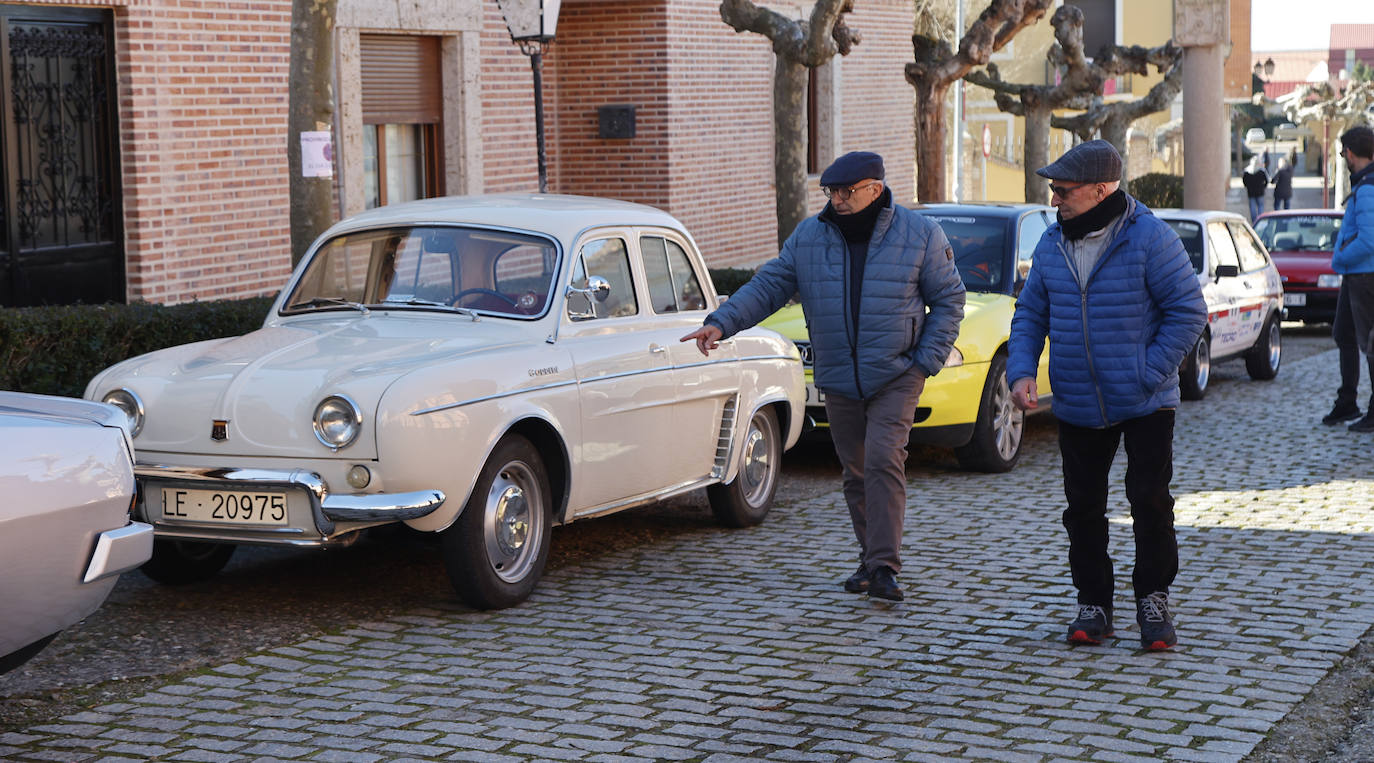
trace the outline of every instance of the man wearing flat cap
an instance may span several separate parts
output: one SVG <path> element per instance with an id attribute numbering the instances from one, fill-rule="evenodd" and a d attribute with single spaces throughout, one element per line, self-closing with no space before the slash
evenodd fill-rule
<path id="1" fill-rule="evenodd" d="M 904 517 L 906 448 L 918 398 L 928 377 L 940 371 L 950 354 L 962 319 L 965 293 L 948 240 L 937 224 L 895 203 L 885 183 L 882 158 L 872 152 L 853 152 L 836 159 L 819 179 L 829 202 L 817 216 L 804 219 L 784 243 L 782 250 L 705 320 L 703 327 L 682 338 L 695 341 L 703 355 L 716 348 L 717 342 L 761 321 L 799 294 L 811 341 L 815 385 L 823 392 L 832 440 L 843 467 L 843 490 L 860 551 L 860 567 L 842 584 L 847 591 L 896 602 L 905 597 L 895 577 L 901 570 L 900 552 Z"/>
<path id="2" fill-rule="evenodd" d="M 1011 326 L 1007 375 L 1015 404 L 1024 410 L 1037 406 L 1036 374 L 1038 360 L 1049 338 L 1049 369 L 1063 465 L 1070 572 L 1077 591 L 1077 615 L 1067 628 L 1070 643 L 1097 644 L 1113 633 L 1114 572 L 1108 552 L 1108 473 L 1123 438 L 1127 460 L 1125 486 L 1133 523 L 1136 554 L 1132 581 L 1142 648 L 1166 650 L 1177 642 L 1167 594 L 1179 567 L 1170 488 L 1175 410 L 1180 402 L 1179 367 L 1206 324 L 1206 307 L 1189 256 L 1172 228 L 1120 188 L 1122 159 L 1110 142 L 1094 140 L 1076 146 L 1036 174 L 1048 179 L 1059 221 L 1048 228 L 1033 251 L 1031 271 L 1020 294 Z"/>

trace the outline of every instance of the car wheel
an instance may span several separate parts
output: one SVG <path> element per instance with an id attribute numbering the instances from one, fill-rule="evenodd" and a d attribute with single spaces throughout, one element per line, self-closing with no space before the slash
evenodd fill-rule
<path id="1" fill-rule="evenodd" d="M 1205 397 L 1210 377 L 1210 341 L 1208 335 L 1204 332 L 1199 338 L 1193 349 L 1180 368 L 1180 389 L 1182 400 L 1200 400 Z"/>
<path id="2" fill-rule="evenodd" d="M 1255 380 L 1271 380 L 1276 377 L 1281 363 L 1281 335 L 1279 322 L 1275 314 L 1270 315 L 1255 346 L 1248 351 L 1245 357 L 1248 375 Z"/>
<path id="3" fill-rule="evenodd" d="M 1006 377 L 1006 356 L 999 352 L 990 363 L 972 436 L 968 443 L 955 449 L 955 454 L 961 469 L 991 473 L 1006 472 L 1013 468 L 1019 459 L 1024 431 L 1024 412 L 1014 406 Z"/>
<path id="4" fill-rule="evenodd" d="M 543 572 L 547 561 L 551 528 L 551 494 L 547 475 L 539 453 L 529 441 L 517 435 L 509 435 L 498 443 L 480 474 L 461 515 L 442 535 L 442 555 L 449 578 L 459 597 L 468 605 L 478 610 L 499 609 L 513 606 L 528 598 Z"/>
<path id="5" fill-rule="evenodd" d="M 765 519 L 773 504 L 781 462 L 781 444 L 780 431 L 776 416 L 770 406 L 763 406 L 754 413 L 745 430 L 740 450 L 740 464 L 735 478 L 731 483 L 713 485 L 707 488 L 708 499 L 716 520 L 722 525 L 737 528 L 757 525 Z"/>
<path id="6" fill-rule="evenodd" d="M 235 550 L 235 545 L 171 539 L 156 539 L 151 557 L 140 569 L 146 575 L 157 582 L 169 585 L 180 585 L 201 582 L 215 576 L 228 562 Z"/>

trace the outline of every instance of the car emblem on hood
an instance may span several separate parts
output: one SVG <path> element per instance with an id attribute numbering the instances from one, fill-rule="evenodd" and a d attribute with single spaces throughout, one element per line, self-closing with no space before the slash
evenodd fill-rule
<path id="1" fill-rule="evenodd" d="M 212 420 L 211 439 L 215 441 L 225 441 L 228 439 L 227 428 L 228 420 Z"/>

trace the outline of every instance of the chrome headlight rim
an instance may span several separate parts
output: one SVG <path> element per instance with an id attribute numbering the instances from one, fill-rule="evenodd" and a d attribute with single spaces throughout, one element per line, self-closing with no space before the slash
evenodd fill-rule
<path id="1" fill-rule="evenodd" d="M 315 435 L 320 442 L 334 452 L 347 447 L 356 441 L 362 430 L 363 418 L 361 409 L 351 397 L 343 394 L 331 394 L 320 401 L 315 408 L 312 422 Z M 343 431 L 343 437 L 338 434 L 328 421 L 321 421 L 326 412 L 344 412 L 342 421 L 346 422 L 346 427 Z"/>
<path id="2" fill-rule="evenodd" d="M 101 402 L 114 406 L 124 412 L 129 419 L 130 428 L 129 435 L 132 439 L 137 437 L 143 428 L 145 417 L 145 409 L 143 401 L 135 392 L 125 387 L 120 387 L 108 391 L 101 397 Z"/>

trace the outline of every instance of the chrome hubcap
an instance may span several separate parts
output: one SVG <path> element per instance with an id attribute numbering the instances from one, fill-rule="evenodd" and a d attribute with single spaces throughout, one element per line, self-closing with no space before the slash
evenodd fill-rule
<path id="1" fill-rule="evenodd" d="M 531 469 L 522 462 L 512 462 L 504 467 L 492 482 L 485 505 L 484 524 L 484 539 L 489 561 L 498 577 L 508 582 L 515 582 L 524 578 L 529 572 L 544 529 L 542 525 L 542 497 Z"/>
<path id="2" fill-rule="evenodd" d="M 765 428 L 766 424 L 762 419 L 764 413 L 759 413 L 752 419 L 745 439 L 739 479 L 749 503 L 756 506 L 768 493 L 775 476 L 775 466 L 777 462 L 776 443 L 771 440 Z"/>
<path id="3" fill-rule="evenodd" d="M 1200 340 L 1195 349 L 1195 355 L 1194 359 L 1195 369 L 1195 378 L 1196 386 L 1200 389 L 1205 388 L 1209 379 L 1210 373 L 1210 355 L 1207 343 Z"/>
<path id="4" fill-rule="evenodd" d="M 1272 323 L 1268 333 L 1269 357 L 1269 366 L 1271 370 L 1277 369 L 1280 362 L 1281 351 L 1280 330 L 1277 323 Z"/>

